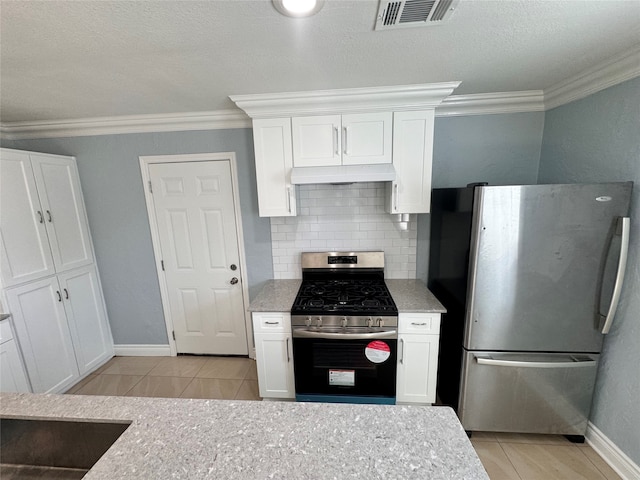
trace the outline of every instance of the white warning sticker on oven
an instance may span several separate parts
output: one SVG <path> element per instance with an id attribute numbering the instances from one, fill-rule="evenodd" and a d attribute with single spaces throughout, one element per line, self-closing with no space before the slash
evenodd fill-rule
<path id="1" fill-rule="evenodd" d="M 373 363 L 383 363 L 389 358 L 391 354 L 391 350 L 388 344 L 383 341 L 377 340 L 371 342 L 366 346 L 365 351 L 365 357 Z"/>
<path id="2" fill-rule="evenodd" d="M 355 370 L 335 370 L 329 369 L 329 385 L 338 386 L 355 386 Z"/>

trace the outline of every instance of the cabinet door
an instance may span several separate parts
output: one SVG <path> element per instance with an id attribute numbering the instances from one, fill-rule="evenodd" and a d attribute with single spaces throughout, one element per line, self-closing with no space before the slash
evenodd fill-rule
<path id="1" fill-rule="evenodd" d="M 260 217 L 287 216 L 296 216 L 295 188 L 290 182 L 291 169 L 293 165 L 291 145 L 291 120 L 287 118 L 280 118 L 276 119 L 259 119 L 253 120 L 253 129 L 259 213 Z"/>
<path id="2" fill-rule="evenodd" d="M 20 357 L 15 340 L 12 339 L 0 345 L 0 392 L 7 392 L 22 393 L 31 391 Z"/>
<path id="3" fill-rule="evenodd" d="M 38 196 L 29 154 L 10 150 L 2 149 L 0 163 L 0 267 L 3 285 L 8 286 L 15 285 L 46 276 L 54 273 L 54 266 L 46 231 L 44 215 Z"/>
<path id="4" fill-rule="evenodd" d="M 296 167 L 323 166 L 334 166 L 342 164 L 341 151 L 341 115 L 326 115 L 324 116 L 296 117 L 291 118 L 293 139 L 293 162 Z"/>
<path id="5" fill-rule="evenodd" d="M 433 151 L 434 110 L 399 112 L 394 113 L 393 154 L 393 164 L 397 175 L 396 180 L 391 183 L 388 193 L 387 209 L 388 213 L 426 213 L 430 212 L 432 159 Z"/>
<path id="6" fill-rule="evenodd" d="M 258 374 L 259 392 L 262 398 L 295 398 L 291 337 L 290 333 L 261 333 L 255 335 L 256 357 Z"/>
<path id="7" fill-rule="evenodd" d="M 398 338 L 399 348 L 397 370 L 397 390 L 396 394 L 398 402 L 421 403 L 434 403 L 436 399 L 436 383 L 438 348 L 439 335 L 401 334 Z"/>
<path id="8" fill-rule="evenodd" d="M 392 163 L 392 143 L 393 115 L 390 111 L 380 113 L 342 115 L 342 165 Z"/>
<path id="9" fill-rule="evenodd" d="M 52 156 L 39 154 L 31 154 L 32 165 L 44 216 L 54 261 L 57 273 L 93 263 L 93 258 L 88 228 L 75 160 L 71 157 Z"/>
<path id="10" fill-rule="evenodd" d="M 95 268 L 90 266 L 62 274 L 58 276 L 65 309 L 76 355 L 79 371 L 81 375 L 95 368 L 105 360 L 113 356 L 113 344 L 107 319 L 100 286 Z"/>
<path id="11" fill-rule="evenodd" d="M 79 376 L 76 360 L 62 300 L 62 294 L 55 276 L 6 290 L 8 306 L 13 318 L 17 337 L 22 350 L 26 367 L 34 393 L 59 393 L 72 384 Z"/>

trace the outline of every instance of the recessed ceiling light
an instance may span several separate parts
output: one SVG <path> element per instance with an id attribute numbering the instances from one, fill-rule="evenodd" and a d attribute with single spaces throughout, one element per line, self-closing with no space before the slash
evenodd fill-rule
<path id="1" fill-rule="evenodd" d="M 298 18 L 311 16 L 320 11 L 324 3 L 324 0 L 272 0 L 273 4 L 278 11 L 284 15 Z"/>

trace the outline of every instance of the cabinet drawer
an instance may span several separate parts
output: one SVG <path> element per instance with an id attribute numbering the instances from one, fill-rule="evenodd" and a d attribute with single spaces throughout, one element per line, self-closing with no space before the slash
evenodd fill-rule
<path id="1" fill-rule="evenodd" d="M 254 333 L 286 332 L 291 332 L 291 319 L 289 313 L 281 312 L 256 312 L 252 313 Z"/>
<path id="2" fill-rule="evenodd" d="M 430 334 L 439 334 L 440 326 L 440 314 L 436 313 L 400 313 L 398 320 L 398 329 L 399 333 Z"/>
<path id="3" fill-rule="evenodd" d="M 0 344 L 10 340 L 13 338 L 10 322 L 8 319 L 6 319 L 0 322 Z"/>

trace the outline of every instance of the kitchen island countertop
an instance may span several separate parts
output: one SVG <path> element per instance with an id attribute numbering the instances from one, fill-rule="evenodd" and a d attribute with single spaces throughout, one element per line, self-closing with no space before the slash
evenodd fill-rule
<path id="1" fill-rule="evenodd" d="M 387 279 L 385 281 L 400 313 L 443 313 L 447 311 L 430 291 L 422 281 L 414 279 Z M 268 280 L 249 306 L 249 310 L 255 312 L 289 312 L 292 306 L 301 283 L 301 280 Z"/>
<path id="2" fill-rule="evenodd" d="M 0 394 L 0 414 L 5 417 L 73 420 L 80 421 L 90 420 L 132 423 L 84 478 L 88 480 L 147 479 L 176 478 L 181 479 L 317 479 L 352 478 L 375 479 L 489 479 L 454 412 L 447 407 L 401 406 L 177 399 L 66 395 Z"/>

